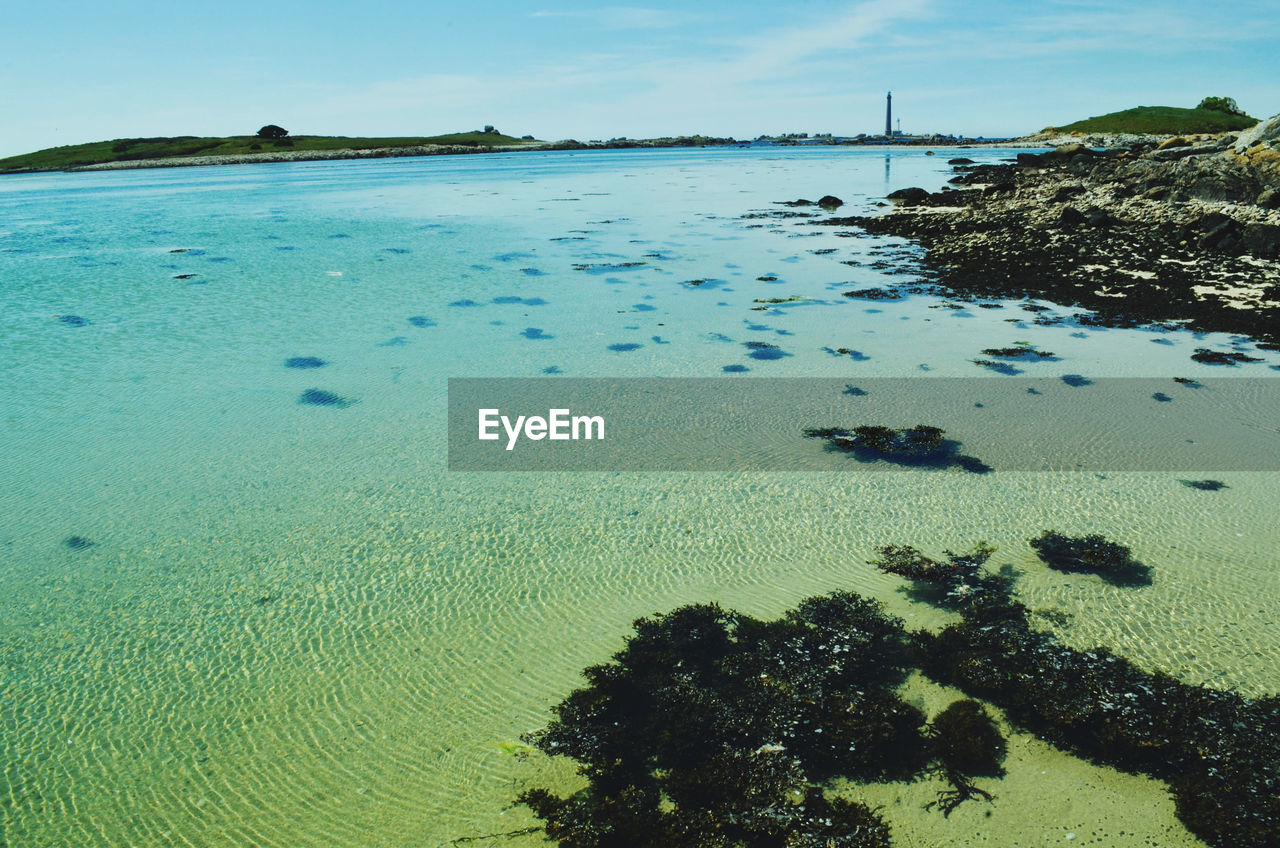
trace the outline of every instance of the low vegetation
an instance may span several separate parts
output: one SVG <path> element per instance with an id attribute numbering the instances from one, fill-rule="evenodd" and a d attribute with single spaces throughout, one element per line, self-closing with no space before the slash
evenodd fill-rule
<path id="1" fill-rule="evenodd" d="M 111 162 L 203 156 L 215 156 L 294 151 L 326 151 L 348 149 L 379 149 L 436 145 L 457 145 L 471 147 L 496 147 L 528 143 L 496 132 L 477 131 L 425 137 L 391 137 L 387 138 L 291 135 L 280 127 L 268 124 L 255 135 L 221 137 L 202 137 L 188 136 L 120 139 L 51 148 L 0 160 L 0 172 L 61 170 Z"/>
<path id="2" fill-rule="evenodd" d="M 1207 107 L 1189 108 L 1158 106 L 1140 106 L 1090 118 L 1055 128 L 1061 132 L 1098 133 L 1176 134 L 1215 133 L 1247 129 L 1257 123 L 1256 119 L 1242 113 Z M 1228 98 L 1207 98 L 1206 101 L 1230 101 L 1230 106 L 1235 104 Z"/>

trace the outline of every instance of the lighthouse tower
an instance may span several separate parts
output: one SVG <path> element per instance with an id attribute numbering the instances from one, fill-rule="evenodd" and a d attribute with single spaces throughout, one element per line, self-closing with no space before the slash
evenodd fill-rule
<path id="1" fill-rule="evenodd" d="M 894 134 L 892 127 L 892 94 L 891 91 L 887 93 L 886 104 L 886 115 L 885 132 L 884 134 L 886 138 L 892 138 Z"/>

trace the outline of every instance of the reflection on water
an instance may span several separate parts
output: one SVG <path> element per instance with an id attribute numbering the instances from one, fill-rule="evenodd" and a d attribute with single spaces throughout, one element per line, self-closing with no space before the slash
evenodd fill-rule
<path id="1" fill-rule="evenodd" d="M 1074 645 L 1104 644 L 1148 667 L 1257 694 L 1277 689 L 1280 574 L 1274 569 L 1276 474 L 1204 471 L 1222 490 L 1183 486 L 1180 474 L 451 474 L 445 470 L 446 378 L 468 376 L 833 377 L 986 376 L 982 350 L 1028 344 L 1055 358 L 1014 363 L 1029 378 L 1222 375 L 1188 358 L 1198 347 L 1229 347 L 1230 337 L 1088 327 L 1054 304 L 955 305 L 924 294 L 884 300 L 843 294 L 905 282 L 911 247 L 810 226 L 776 202 L 835 193 L 855 215 L 901 185 L 939 186 L 949 174 L 938 156 L 829 148 L 558 153 L 10 177 L 0 182 L 0 397 L 5 398 L 0 447 L 0 723 L 4 727 L 0 798 L 8 845 L 430 845 L 527 826 L 524 811 L 506 811 L 516 785 L 570 769 L 521 756 L 518 742 L 577 681 L 578 670 L 615 650 L 633 617 L 708 598 L 769 616 L 809 594 L 842 587 L 881 598 L 915 627 L 943 621 L 865 563 L 879 544 L 913 544 L 933 552 L 988 539 L 1021 575 L 1017 591 Z M 1015 737 L 993 819 L 925 816 L 908 788 L 879 788 L 906 838 L 1042 842 L 1064 826 L 1108 834 L 1110 844 L 1189 844 L 1158 784 L 1070 763 L 1027 737 Z M 1127 590 L 1045 569 L 1026 542 L 1050 529 L 1118 538 L 1154 569 L 1152 586 Z M 1236 370 L 1263 377 L 1277 356 L 1245 347 L 1266 361 Z M 1178 395 L 1172 389 L 1151 415 L 1176 416 Z M 1045 780 L 1061 789 L 1062 806 L 1044 806 Z M 916 698 L 943 698 L 923 683 Z M 1004 151 L 967 152 L 983 162 Z"/>

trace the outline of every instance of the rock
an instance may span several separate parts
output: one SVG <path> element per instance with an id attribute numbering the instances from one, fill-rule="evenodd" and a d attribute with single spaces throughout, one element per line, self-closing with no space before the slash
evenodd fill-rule
<path id="1" fill-rule="evenodd" d="M 1243 153 L 1253 147 L 1266 145 L 1280 141 L 1280 115 L 1276 115 L 1258 123 L 1252 128 L 1241 133 L 1236 140 L 1234 150 L 1238 153 Z"/>
<path id="2" fill-rule="evenodd" d="M 817 205 L 825 209 L 836 209 L 843 205 L 844 205 L 842 200 L 832 195 L 825 195 L 817 201 Z"/>
<path id="3" fill-rule="evenodd" d="M 1086 219 L 1083 213 L 1074 207 L 1070 206 L 1063 207 L 1060 217 L 1060 224 L 1066 228 L 1074 228 L 1084 224 Z"/>
<path id="4" fill-rule="evenodd" d="M 1083 213 L 1083 217 L 1088 224 L 1093 227 L 1102 227 L 1107 226 L 1113 222 L 1112 218 L 1105 210 L 1098 207 L 1091 207 Z"/>
<path id="5" fill-rule="evenodd" d="M 1275 209 L 1280 208 L 1280 193 L 1275 189 L 1268 188 L 1262 191 L 1258 196 L 1255 202 L 1260 207 L 1268 209 Z"/>
<path id="6" fill-rule="evenodd" d="M 974 160 L 964 157 L 959 157 L 948 160 L 947 164 L 952 165 L 963 165 L 974 164 Z"/>
<path id="7" fill-rule="evenodd" d="M 1064 202 L 1076 196 L 1085 192 L 1086 190 L 1083 186 L 1071 185 L 1066 185 L 1058 188 L 1051 200 L 1056 203 Z"/>
<path id="8" fill-rule="evenodd" d="M 1175 136 L 1159 143 L 1156 148 L 1158 150 L 1164 150 L 1174 148 L 1180 148 L 1190 146 L 1191 142 L 1181 136 Z"/>
<path id="9" fill-rule="evenodd" d="M 1244 250 L 1251 255 L 1258 258 L 1272 260 L 1280 258 L 1280 226 L 1265 224 L 1256 223 L 1246 225 L 1241 232 L 1240 241 Z"/>
<path id="10" fill-rule="evenodd" d="M 920 203 L 926 200 L 929 196 L 930 192 L 918 187 L 910 187 L 897 190 L 887 195 L 887 199 L 892 200 L 901 201 L 906 205 L 910 205 Z"/>
<path id="11" fill-rule="evenodd" d="M 1028 167 L 1039 167 L 1044 164 L 1044 160 L 1040 154 L 1028 153 L 1018 153 L 1016 156 L 1016 161 L 1019 166 Z"/>

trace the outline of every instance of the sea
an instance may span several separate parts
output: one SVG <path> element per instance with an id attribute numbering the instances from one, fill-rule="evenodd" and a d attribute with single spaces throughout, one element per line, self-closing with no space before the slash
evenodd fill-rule
<path id="1" fill-rule="evenodd" d="M 450 378 L 828 378 L 842 381 L 970 379 L 1161 379 L 1171 400 L 1134 408 L 1128 422 L 1176 418 L 1187 380 L 1275 379 L 1280 356 L 1240 337 L 1168 327 L 1107 328 L 1078 320 L 1080 310 L 1046 301 L 961 301 L 923 288 L 893 299 L 846 297 L 843 292 L 919 283 L 917 246 L 812 222 L 831 215 L 882 214 L 885 194 L 908 185 L 937 190 L 953 175 L 948 157 L 999 163 L 1013 151 L 813 146 L 545 152 L 24 175 L 0 177 L 0 846 L 540 846 L 534 817 L 513 800 L 526 787 L 580 788 L 573 764 L 532 751 L 521 737 L 547 724 L 552 706 L 584 682 L 580 671 L 620 650 L 635 618 L 702 601 L 772 618 L 808 596 L 843 589 L 878 599 L 912 628 L 943 626 L 952 615 L 910 599 L 902 581 L 867 564 L 881 545 L 912 545 L 931 556 L 988 542 L 1043 626 L 1074 647 L 1104 646 L 1148 669 L 1254 696 L 1280 692 L 1280 471 L 1254 466 L 1031 470 L 867 469 L 834 455 L 823 469 L 450 471 L 447 416 Z M 965 803 L 948 816 L 924 809 L 942 781 L 847 787 L 848 795 L 879 807 L 901 846 L 1200 845 L 1178 822 L 1164 784 L 1078 760 L 1009 726 L 1007 776 L 981 782 L 996 798 Z M 1048 569 L 1026 542 L 1048 529 L 1118 540 L 1153 571 L 1152 585 L 1133 588 Z M 1248 392 L 1218 418 L 1280 442 L 1272 406 Z M 995 374 L 974 359 L 1017 343 L 1054 354 Z M 958 693 L 914 677 L 908 698 L 933 714 Z M 1246 352 L 1260 360 L 1223 368 L 1190 360 L 1196 348 Z M 840 197 L 838 212 L 781 202 Z M 1002 418 L 993 414 L 981 437 L 999 441 Z"/>

